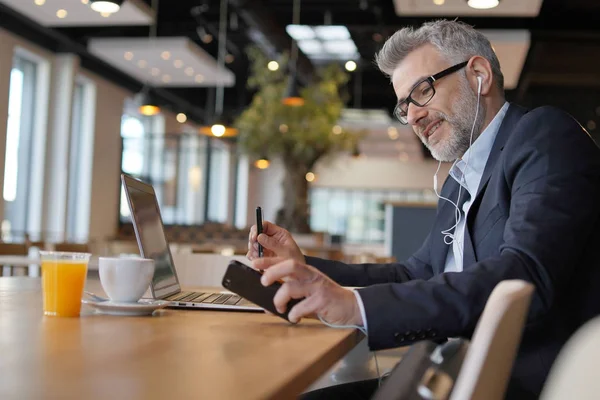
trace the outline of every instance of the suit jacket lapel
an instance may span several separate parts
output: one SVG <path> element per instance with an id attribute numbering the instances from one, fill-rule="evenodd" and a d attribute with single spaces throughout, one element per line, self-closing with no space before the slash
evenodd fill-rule
<path id="1" fill-rule="evenodd" d="M 466 224 L 466 229 L 464 243 L 463 266 L 467 267 L 477 261 L 475 250 L 471 238 L 471 231 L 472 221 L 479 208 L 479 203 L 499 157 L 507 140 L 512 132 L 514 127 L 527 111 L 527 109 L 511 103 L 503 120 L 496 137 L 490 153 L 478 188 L 477 193 L 469 210 L 469 215 Z"/>
<path id="2" fill-rule="evenodd" d="M 490 178 L 496 163 L 503 149 L 505 144 L 513 130 L 514 127 L 527 111 L 525 108 L 511 103 L 508 109 L 497 134 L 489 156 L 475 197 L 474 202 L 479 198 Z"/>

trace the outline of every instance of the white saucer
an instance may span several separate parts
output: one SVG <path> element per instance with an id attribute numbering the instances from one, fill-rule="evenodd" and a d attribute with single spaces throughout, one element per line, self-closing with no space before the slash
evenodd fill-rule
<path id="1" fill-rule="evenodd" d="M 85 299 L 81 299 L 82 303 L 94 308 L 98 312 L 104 314 L 122 316 L 138 316 L 151 315 L 154 311 L 171 305 L 171 301 L 147 299 L 141 299 L 136 303 L 130 303 L 106 301 L 96 301 Z"/>

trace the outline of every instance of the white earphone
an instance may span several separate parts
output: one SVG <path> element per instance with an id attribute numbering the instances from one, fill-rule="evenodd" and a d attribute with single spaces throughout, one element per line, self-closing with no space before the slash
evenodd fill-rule
<path id="1" fill-rule="evenodd" d="M 448 245 L 452 244 L 455 238 L 455 234 L 453 231 L 457 228 L 462 217 L 460 209 L 458 205 L 460 199 L 462 188 L 460 184 L 456 203 L 447 198 L 443 197 L 438 193 L 437 180 L 437 175 L 441 166 L 441 160 L 433 178 L 433 183 L 434 191 L 437 197 L 448 202 L 454 206 L 455 210 L 455 224 L 451 227 L 440 232 L 444 238 L 444 243 Z M 478 85 L 477 94 L 477 107 L 473 124 L 471 131 L 470 138 L 469 148 L 472 146 L 474 129 L 478 118 L 481 92 L 483 79 L 481 76 L 477 76 Z M 469 153 L 466 161 L 466 165 L 465 169 L 468 168 L 471 153 Z M 464 180 L 464 175 L 462 175 L 462 181 L 466 184 Z"/>

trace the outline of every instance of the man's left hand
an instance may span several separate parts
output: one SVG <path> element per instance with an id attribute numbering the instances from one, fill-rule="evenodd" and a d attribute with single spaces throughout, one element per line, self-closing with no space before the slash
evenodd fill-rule
<path id="1" fill-rule="evenodd" d="M 279 280 L 283 281 L 282 287 L 278 290 L 274 298 L 275 308 L 281 313 L 285 312 L 287 304 L 291 299 L 304 299 L 290 310 L 288 317 L 292 323 L 298 322 L 301 318 L 318 316 L 328 323 L 335 325 L 351 325 L 362 326 L 363 322 L 355 294 L 350 290 L 344 288 L 319 271 L 315 268 L 292 259 L 285 259 L 277 257 L 256 258 L 252 263 L 256 269 L 265 270 L 260 282 L 266 287 Z"/>

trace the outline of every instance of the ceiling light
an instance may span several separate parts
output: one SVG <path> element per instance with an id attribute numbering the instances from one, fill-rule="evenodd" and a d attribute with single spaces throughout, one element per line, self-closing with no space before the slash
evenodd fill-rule
<path id="1" fill-rule="evenodd" d="M 445 2 L 445 0 L 433 0 L 433 3 L 436 5 L 440 6 L 444 4 Z"/>
<path id="2" fill-rule="evenodd" d="M 390 126 L 387 131 L 388 135 L 391 140 L 394 140 L 398 139 L 399 135 L 396 127 L 392 126 Z"/>
<path id="3" fill-rule="evenodd" d="M 195 81 L 196 83 L 200 83 L 204 82 L 204 76 L 201 74 L 197 74 L 195 77 Z"/>
<path id="4" fill-rule="evenodd" d="M 81 0 L 81 3 L 87 5 L 89 2 L 89 0 Z"/>
<path id="5" fill-rule="evenodd" d="M 57 17 L 62 19 L 66 17 L 68 14 L 66 10 L 64 9 L 59 9 L 56 13 L 56 15 Z"/>
<path id="6" fill-rule="evenodd" d="M 277 61 L 270 61 L 267 66 L 270 71 L 277 71 L 279 69 L 279 65 Z"/>
<path id="7" fill-rule="evenodd" d="M 183 61 L 179 59 L 175 59 L 177 60 L 174 60 L 173 64 L 175 68 L 179 69 L 180 68 L 184 65 Z"/>
<path id="8" fill-rule="evenodd" d="M 165 74 L 164 76 L 163 74 L 162 80 L 164 83 L 168 83 L 171 82 L 171 76 L 167 74 Z"/>
<path id="9" fill-rule="evenodd" d="M 147 62 L 144 60 L 139 60 L 138 62 L 138 66 L 143 69 L 144 68 L 147 66 Z"/>
<path id="10" fill-rule="evenodd" d="M 347 61 L 345 64 L 345 68 L 346 70 L 351 72 L 356 70 L 357 66 L 356 62 L 352 61 Z"/>
<path id="11" fill-rule="evenodd" d="M 161 54 L 161 58 L 164 60 L 169 60 L 171 56 L 171 53 L 168 51 L 163 51 Z"/>
<path id="12" fill-rule="evenodd" d="M 212 35 L 207 33 L 208 34 L 204 34 L 201 39 L 203 43 L 208 44 L 212 42 L 213 38 L 213 36 Z"/>
<path id="13" fill-rule="evenodd" d="M 263 158 L 256 160 L 254 164 L 257 168 L 262 169 L 266 169 L 269 167 L 270 163 L 270 162 L 267 157 L 263 157 Z"/>
<path id="14" fill-rule="evenodd" d="M 36 5 L 40 6 L 44 5 L 46 1 L 44 0 L 36 0 L 34 1 Z"/>
<path id="15" fill-rule="evenodd" d="M 157 68 L 155 67 L 151 69 L 151 75 L 154 76 L 158 76 L 160 74 L 160 70 Z"/>
<path id="16" fill-rule="evenodd" d="M 467 4 L 472 8 L 479 9 L 490 9 L 498 6 L 499 4 L 499 0 L 467 0 Z"/>
<path id="17" fill-rule="evenodd" d="M 233 62 L 235 58 L 234 57 L 232 54 L 227 54 L 225 57 L 225 62 L 228 63 L 228 64 Z"/>
<path id="18" fill-rule="evenodd" d="M 176 119 L 178 122 L 183 124 L 184 123 L 187 121 L 187 117 L 185 113 L 179 113 L 176 115 Z"/>
<path id="19" fill-rule="evenodd" d="M 281 124 L 279 127 L 279 131 L 282 133 L 287 133 L 289 128 L 287 124 Z"/>
<path id="20" fill-rule="evenodd" d="M 219 123 L 215 124 L 214 123 L 211 127 L 211 133 L 216 137 L 222 137 L 225 133 L 226 129 L 224 125 Z"/>
<path id="21" fill-rule="evenodd" d="M 328 25 L 318 26 L 314 28 L 316 34 L 320 39 L 328 41 L 331 40 L 346 40 L 351 38 L 350 33 L 346 27 L 341 25 L 336 26 Z"/>
<path id="22" fill-rule="evenodd" d="M 307 174 L 306 172 L 305 178 L 307 182 L 312 182 L 314 181 L 316 177 L 314 173 L 312 172 L 308 172 Z"/>
<path id="23" fill-rule="evenodd" d="M 291 25 L 287 25 L 286 28 L 287 33 L 294 39 L 297 40 L 314 39 L 316 35 L 312 27 L 305 25 L 301 25 L 293 24 Z"/>
<path id="24" fill-rule="evenodd" d="M 399 155 L 399 160 L 404 163 L 408 162 L 409 160 L 409 155 L 405 152 L 401 152 Z"/>
<path id="25" fill-rule="evenodd" d="M 141 92 L 136 95 L 135 101 L 138 106 L 138 111 L 143 115 L 148 116 L 152 116 L 157 115 L 160 111 L 159 106 L 151 99 L 148 87 L 144 87 Z"/>
<path id="26" fill-rule="evenodd" d="M 342 127 L 339 125 L 334 125 L 332 129 L 332 133 L 336 135 L 338 135 L 342 133 Z"/>
<path id="27" fill-rule="evenodd" d="M 128 51 L 124 53 L 124 58 L 127 60 L 132 60 L 134 56 L 132 52 Z"/>
<path id="28" fill-rule="evenodd" d="M 95 11 L 101 13 L 109 13 L 109 14 L 118 12 L 124 0 L 91 0 L 91 8 Z"/>
<path id="29" fill-rule="evenodd" d="M 305 102 L 299 91 L 298 87 L 296 84 L 296 79 L 295 73 L 289 76 L 287 88 L 285 92 L 284 96 L 282 100 L 282 103 L 287 106 L 296 107 L 303 106 Z"/>
<path id="30" fill-rule="evenodd" d="M 194 73 L 194 69 L 191 67 L 187 67 L 185 70 L 185 74 L 189 76 L 192 76 Z"/>
<path id="31" fill-rule="evenodd" d="M 106 12 L 102 12 L 100 13 L 102 17 L 107 18 L 111 16 L 111 13 Z"/>

